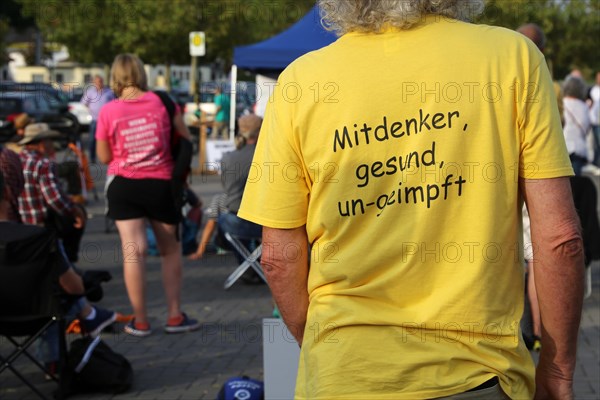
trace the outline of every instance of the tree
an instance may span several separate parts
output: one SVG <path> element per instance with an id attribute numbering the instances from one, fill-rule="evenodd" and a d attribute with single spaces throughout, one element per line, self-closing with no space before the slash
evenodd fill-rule
<path id="1" fill-rule="evenodd" d="M 593 71 L 600 71 L 600 61 L 597 49 L 600 48 L 600 2 L 596 0 L 538 0 L 534 1 L 516 0 L 509 1 L 499 0 L 489 0 L 483 15 L 479 18 L 478 22 L 501 26 L 514 30 L 523 24 L 531 22 L 538 24 L 544 30 L 547 37 L 547 43 L 545 54 L 553 71 L 554 77 L 561 78 L 567 75 L 571 69 L 577 67 L 582 69 L 589 78 Z"/>
<path id="2" fill-rule="evenodd" d="M 72 0 L 64 3 L 54 0 L 18 0 L 23 6 L 23 14 L 33 18 L 47 41 L 53 41 L 66 45 L 73 59 L 85 63 L 111 63 L 116 53 L 135 52 L 148 64 L 185 64 L 189 63 L 188 36 L 190 31 L 204 31 L 206 36 L 207 53 L 202 62 L 222 60 L 227 64 L 231 63 L 234 47 L 263 40 L 282 31 L 302 17 L 314 4 L 314 0 L 253 0 L 127 0 Z M 511 0 L 488 0 L 485 12 L 477 21 L 514 29 L 526 22 L 537 22 L 545 31 L 548 38 L 546 54 L 555 76 L 562 77 L 574 66 L 581 68 L 589 76 L 593 70 L 600 70 L 600 63 L 597 50 L 600 44 L 600 0 Z"/>
<path id="3" fill-rule="evenodd" d="M 76 0 L 64 3 L 53 0 L 21 0 L 24 15 L 32 16 L 47 41 L 55 41 L 66 45 L 75 60 L 87 63 L 97 62 L 110 63 L 115 54 L 122 52 L 135 52 L 147 63 L 189 63 L 188 32 L 201 30 L 206 32 L 207 42 L 207 62 L 219 58 L 230 62 L 234 46 L 264 39 L 282 30 L 303 16 L 315 2 L 311 0 L 293 2 L 284 0 L 272 0 L 267 2 L 193 0 L 154 0 L 131 0 L 127 2 L 116 0 Z"/>
<path id="4" fill-rule="evenodd" d="M 206 31 L 207 43 L 207 60 L 221 59 L 228 63 L 232 61 L 233 47 L 248 44 L 263 40 L 282 31 L 303 17 L 314 4 L 314 0 L 274 0 L 259 2 L 239 0 L 235 1 L 196 1 L 196 18 L 195 22 L 198 29 Z"/>
<path id="5" fill-rule="evenodd" d="M 59 2 L 52 0 L 21 0 L 24 15 L 33 17 L 37 26 L 42 31 L 45 42 L 57 42 L 67 46 L 71 57 L 82 63 L 111 63 L 115 55 L 123 50 L 115 39 L 115 33 L 124 27 L 124 23 L 131 14 L 131 9 L 128 4 L 115 0 L 98 0 L 93 2 L 85 1 Z"/>

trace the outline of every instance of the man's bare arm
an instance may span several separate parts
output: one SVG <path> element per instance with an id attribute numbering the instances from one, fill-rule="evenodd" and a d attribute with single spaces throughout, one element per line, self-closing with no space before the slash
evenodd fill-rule
<path id="1" fill-rule="evenodd" d="M 580 322 L 583 298 L 583 281 L 584 271 L 583 248 L 579 219 L 574 208 L 569 178 L 557 178 L 540 180 L 521 180 L 521 186 L 530 216 L 531 226 L 536 287 L 540 306 L 542 329 L 542 348 L 536 374 L 536 398 L 548 398 L 572 399 L 572 382 L 576 359 L 577 338 Z"/>
<path id="2" fill-rule="evenodd" d="M 285 229 L 263 228 L 263 251 L 261 261 L 271 291 L 286 325 L 297 341 L 301 345 L 305 326 L 308 307 L 308 293 L 307 289 L 308 273 L 308 240 L 305 226 L 293 229 Z"/>

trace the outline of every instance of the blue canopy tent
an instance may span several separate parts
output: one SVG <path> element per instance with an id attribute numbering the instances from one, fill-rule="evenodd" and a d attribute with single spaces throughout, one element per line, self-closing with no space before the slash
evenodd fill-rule
<path id="1" fill-rule="evenodd" d="M 324 29 L 320 21 L 319 7 L 314 6 L 305 16 L 289 28 L 275 36 L 258 43 L 234 48 L 233 63 L 231 74 L 231 85 L 232 91 L 230 131 L 232 142 L 235 123 L 235 94 L 237 79 L 237 67 L 266 75 L 277 75 L 282 71 L 293 61 L 304 54 L 328 45 L 335 41 L 337 37 L 334 33 Z"/>
<path id="2" fill-rule="evenodd" d="M 282 33 L 261 42 L 251 45 L 236 47 L 234 50 L 233 63 L 239 68 L 255 71 L 270 72 L 280 72 L 297 58 L 306 53 L 326 46 L 336 40 L 336 35 L 324 29 L 321 24 L 318 6 L 314 6 L 304 17 Z"/>

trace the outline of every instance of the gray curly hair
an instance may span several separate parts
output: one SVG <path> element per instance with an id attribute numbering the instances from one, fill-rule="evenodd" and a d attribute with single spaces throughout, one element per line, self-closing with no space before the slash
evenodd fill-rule
<path id="1" fill-rule="evenodd" d="M 420 21 L 425 14 L 434 14 L 460 20 L 469 20 L 482 13 L 485 6 L 485 0 L 317 0 L 321 10 L 321 16 L 323 25 L 326 29 L 335 31 L 339 36 L 351 31 L 370 33 L 380 33 L 385 26 L 390 26 L 402 29 L 408 29 Z"/>

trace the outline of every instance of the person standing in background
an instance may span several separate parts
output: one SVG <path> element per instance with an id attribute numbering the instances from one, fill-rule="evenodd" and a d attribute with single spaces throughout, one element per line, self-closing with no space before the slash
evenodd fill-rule
<path id="1" fill-rule="evenodd" d="M 543 31 L 540 26 L 534 23 L 528 23 L 519 27 L 516 31 L 522 34 L 530 39 L 538 48 L 543 54 L 545 51 L 547 39 Z M 553 81 L 553 86 L 559 112 L 561 123 L 564 123 L 563 114 L 563 100 L 562 89 L 560 83 L 556 81 Z"/>
<path id="2" fill-rule="evenodd" d="M 135 317 L 123 330 L 130 335 L 144 337 L 151 334 L 146 305 L 146 265 L 145 260 L 147 251 L 146 220 L 150 221 L 159 249 L 168 316 L 164 329 L 166 333 L 179 333 L 192 331 L 201 327 L 197 320 L 189 318 L 181 309 L 182 265 L 182 248 L 177 236 L 178 226 L 181 220 L 181 210 L 176 207 L 171 185 L 174 162 L 171 153 L 171 123 L 177 135 L 190 140 L 191 136 L 178 109 L 171 121 L 168 112 L 159 95 L 148 90 L 147 77 L 141 60 L 134 54 L 121 54 L 115 57 L 111 70 L 111 84 L 119 100 L 108 103 L 100 112 L 96 134 L 98 159 L 108 165 L 107 175 L 114 176 L 107 189 L 108 216 L 115 221 L 122 244 L 124 276 L 126 286 Z"/>
<path id="3" fill-rule="evenodd" d="M 216 106 L 216 111 L 215 120 L 213 126 L 213 131 L 210 138 L 217 139 L 229 139 L 229 128 L 228 128 L 230 120 L 230 101 L 229 96 L 223 93 L 222 87 L 220 85 L 216 87 L 214 102 Z"/>
<path id="4" fill-rule="evenodd" d="M 590 93 L 590 97 L 592 101 L 590 109 L 590 120 L 594 137 L 595 146 L 594 149 L 594 162 L 593 162 L 596 167 L 600 167 L 600 71 L 596 73 L 595 81 L 595 85 L 591 88 Z"/>
<path id="5" fill-rule="evenodd" d="M 93 85 L 87 86 L 83 95 L 81 101 L 89 110 L 92 120 L 89 129 L 89 146 L 88 146 L 91 164 L 96 162 L 96 139 L 95 134 L 99 113 L 103 106 L 115 98 L 113 91 L 109 87 L 105 87 L 103 78 L 99 75 L 95 75 L 93 79 Z"/>
<path id="6" fill-rule="evenodd" d="M 524 256 L 526 263 L 526 287 L 528 302 L 525 302 L 525 306 L 529 306 L 531 318 L 531 332 L 523 332 L 525 341 L 529 349 L 539 351 L 541 347 L 541 341 L 540 339 L 542 335 L 540 313 L 535 282 L 535 274 L 533 260 L 533 247 L 531 241 L 530 221 L 528 211 L 525 203 L 522 209 Z M 546 41 L 546 37 L 540 26 L 534 23 L 530 23 L 520 26 L 516 31 L 528 38 L 534 43 L 543 54 L 545 49 Z M 562 88 L 554 81 L 554 85 L 559 111 L 562 117 L 563 110 L 562 103 Z"/>
<path id="7" fill-rule="evenodd" d="M 585 81 L 581 78 L 574 75 L 570 75 L 566 79 L 563 85 L 563 99 L 564 121 L 563 131 L 569 155 L 576 176 L 582 175 L 582 169 L 592 160 L 588 150 L 588 135 L 591 135 L 591 125 L 590 121 L 589 108 L 585 101 L 587 97 L 587 87 Z"/>

